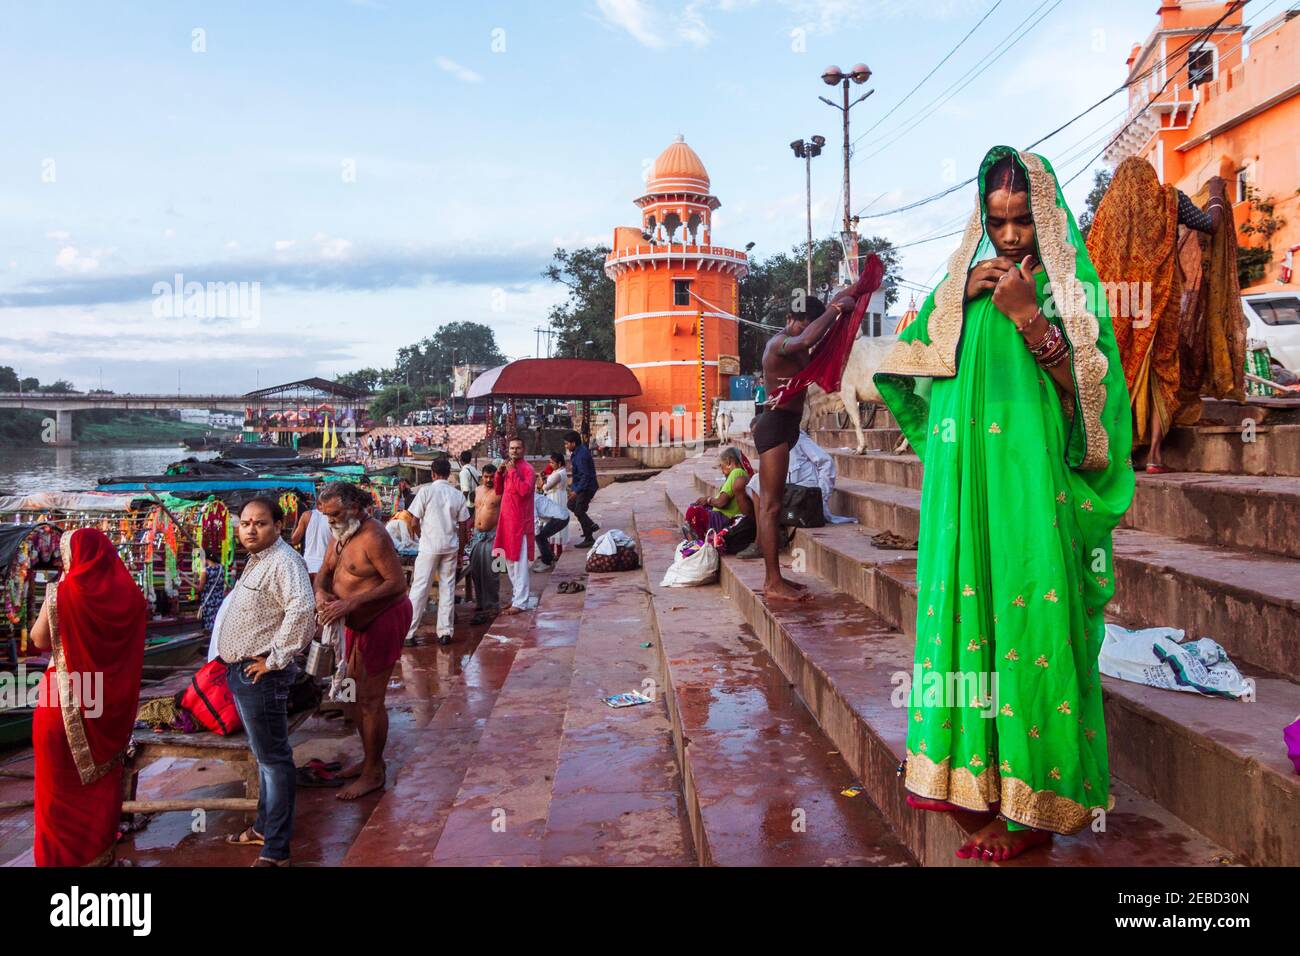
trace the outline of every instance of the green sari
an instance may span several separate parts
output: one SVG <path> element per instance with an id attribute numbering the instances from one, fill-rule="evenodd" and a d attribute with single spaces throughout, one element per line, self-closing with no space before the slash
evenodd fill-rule
<path id="1" fill-rule="evenodd" d="M 1026 172 L 1042 270 L 1036 276 L 1039 304 L 1067 339 L 1076 391 L 1072 405 L 1032 357 L 1014 323 L 995 307 L 989 292 L 963 303 L 969 266 L 996 254 L 984 231 L 985 179 L 990 166 L 1013 149 L 995 146 L 981 163 L 978 204 L 948 271 L 874 377 L 877 386 L 924 465 L 918 569 L 917 645 L 908 710 L 906 786 L 911 792 L 981 812 L 996 807 L 1014 824 L 1069 834 L 1090 823 L 1094 808 L 1109 806 L 1109 772 L 1098 661 L 1106 605 L 1114 590 L 1111 533 L 1133 498 L 1129 399 L 1102 288 L 1051 167 L 1037 154 L 1015 153 Z"/>

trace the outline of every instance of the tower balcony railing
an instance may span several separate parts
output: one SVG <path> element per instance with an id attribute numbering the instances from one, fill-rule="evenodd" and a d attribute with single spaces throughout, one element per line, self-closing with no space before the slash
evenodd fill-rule
<path id="1" fill-rule="evenodd" d="M 640 243 L 634 246 L 617 249 L 610 252 L 606 259 L 606 269 L 638 263 L 695 259 L 715 262 L 747 270 L 748 257 L 745 252 L 727 247 L 707 244 L 659 243 Z"/>

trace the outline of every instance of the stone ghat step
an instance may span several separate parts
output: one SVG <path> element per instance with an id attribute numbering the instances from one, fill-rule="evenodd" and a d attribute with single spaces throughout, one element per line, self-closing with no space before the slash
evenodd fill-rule
<path id="1" fill-rule="evenodd" d="M 1154 475 L 1138 472 L 1133 504 L 1123 519 L 1122 526 L 1196 543 L 1261 551 L 1285 557 L 1300 558 L 1300 478 L 1288 476 L 1232 475 L 1188 472 Z M 915 454 L 895 455 L 878 451 L 857 455 L 832 437 L 841 433 L 823 433 L 813 436 L 833 457 L 840 477 L 920 490 L 923 467 Z M 753 443 L 743 440 L 737 443 L 752 457 Z"/>
<path id="2" fill-rule="evenodd" d="M 1243 440 L 1243 428 L 1230 426 L 1174 430 L 1163 445 L 1163 458 L 1166 464 L 1178 471 L 1211 472 L 1244 475 L 1279 475 L 1300 476 L 1300 424 L 1260 425 L 1250 436 L 1252 440 Z"/>
<path id="3" fill-rule="evenodd" d="M 659 586 L 681 535 L 664 520 L 660 488 L 638 505 L 637 528 L 654 615 L 655 631 L 665 677 L 664 696 L 668 701 L 696 847 L 701 864 L 736 866 L 912 865 L 915 861 L 865 794 L 845 795 L 857 777 L 822 730 L 717 586 L 667 589 Z"/>
<path id="4" fill-rule="evenodd" d="M 662 701 L 619 711 L 607 707 L 602 698 L 655 680 L 653 652 L 636 648 L 651 623 L 643 585 L 630 575 L 586 575 L 587 590 L 578 595 L 554 594 L 547 607 L 539 610 L 524 646 L 519 649 L 493 706 L 430 860 L 435 865 L 691 865 L 695 858 L 678 779 L 666 706 Z M 631 513 L 612 509 L 608 500 L 593 515 L 604 527 L 632 527 Z M 586 553 L 576 548 L 563 556 L 581 568 Z"/>
<path id="5" fill-rule="evenodd" d="M 1300 864 L 1300 776 L 1295 775 L 1280 743 L 1280 730 L 1300 712 L 1300 685 L 1263 672 L 1255 672 L 1256 700 L 1248 704 L 1156 689 L 1103 677 L 1112 772 L 1202 833 L 1253 863 L 1272 865 Z M 850 525 L 797 531 L 794 542 L 809 571 L 878 613 L 887 623 L 906 635 L 908 654 L 914 643 L 917 593 L 914 552 L 879 548 L 871 542 L 872 530 Z M 697 474 L 697 489 L 708 476 Z"/>
<path id="6" fill-rule="evenodd" d="M 940 814 L 913 811 L 905 802 L 905 790 L 896 770 L 905 757 L 906 711 L 892 704 L 898 673 L 911 674 L 913 641 L 847 593 L 836 591 L 812 573 L 798 577 L 814 593 L 811 603 L 798 605 L 766 605 L 758 592 L 763 578 L 762 562 L 724 558 L 720 582 L 826 732 L 865 785 L 870 796 L 916 857 L 925 865 L 960 865 L 954 852 L 985 819 L 968 813 Z M 1229 851 L 1186 825 L 1171 813 L 1118 780 L 1111 781 L 1116 808 L 1105 815 L 1103 833 L 1089 829 L 1071 837 L 1056 837 L 1045 852 L 1037 851 L 1002 866 L 1104 865 L 1108 866 L 1215 865 L 1231 858 Z M 664 486 L 669 512 L 676 518 L 698 494 L 685 464 L 653 481 Z"/>
<path id="7" fill-rule="evenodd" d="M 581 595 L 548 594 L 547 589 L 562 580 L 582 579 L 584 556 L 578 551 L 565 551 L 552 574 L 531 585 L 547 608 L 512 616 L 498 616 L 470 658 L 460 678 L 419 737 L 405 763 L 374 810 L 343 861 L 346 866 L 432 866 L 436 849 L 503 687 L 522 648 L 533 645 L 539 633 L 551 633 L 568 619 L 575 619 L 583 601 Z M 502 597 L 508 603 L 509 583 L 503 580 Z M 540 618 L 544 628 L 534 628 Z"/>
<path id="8" fill-rule="evenodd" d="M 1300 625 L 1300 564 L 1296 560 L 1255 551 L 1198 544 L 1139 530 L 1117 529 L 1113 539 L 1117 582 L 1116 596 L 1109 608 L 1115 616 L 1134 626 L 1172 626 L 1184 629 L 1188 638 L 1212 637 L 1221 643 L 1238 663 L 1249 663 L 1293 680 L 1300 680 L 1300 641 L 1295 638 Z M 840 477 L 830 502 L 833 513 L 854 517 L 865 527 L 886 530 L 915 541 L 919 536 L 921 494 L 917 490 L 876 482 L 866 482 Z"/>
<path id="9" fill-rule="evenodd" d="M 1208 424 L 1192 428 L 1176 428 L 1165 442 L 1163 458 L 1168 466 L 1178 472 L 1212 473 L 1234 475 L 1279 476 L 1300 476 L 1300 424 L 1262 424 L 1245 429 L 1240 425 L 1222 425 Z M 814 421 L 809 435 L 826 448 L 857 447 L 858 441 L 853 428 L 823 427 Z M 868 449 L 892 451 L 901 432 L 877 418 L 876 428 L 866 432 Z M 1133 456 L 1140 466 L 1145 463 L 1141 449 Z"/>

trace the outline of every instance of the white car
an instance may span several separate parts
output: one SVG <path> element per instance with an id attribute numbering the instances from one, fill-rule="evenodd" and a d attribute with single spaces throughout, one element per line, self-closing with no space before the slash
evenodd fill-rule
<path id="1" fill-rule="evenodd" d="M 1268 346 L 1271 356 L 1291 371 L 1300 373 L 1300 295 L 1292 292 L 1271 292 L 1242 296 L 1243 308 L 1248 322 L 1247 339 L 1261 340 Z"/>

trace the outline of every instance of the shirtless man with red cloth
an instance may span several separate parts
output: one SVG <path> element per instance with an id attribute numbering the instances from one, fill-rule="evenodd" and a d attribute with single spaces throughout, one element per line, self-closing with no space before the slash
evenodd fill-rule
<path id="1" fill-rule="evenodd" d="M 856 301 L 849 289 L 837 295 L 828 308 L 816 297 L 804 298 L 804 311 L 790 311 L 784 329 L 769 339 L 762 358 L 763 381 L 775 386 L 768 406 L 757 418 L 752 433 L 759 458 L 759 491 L 757 513 L 758 538 L 766 566 L 764 593 L 771 600 L 801 601 L 809 598 L 804 585 L 789 581 L 782 576 L 779 561 L 779 518 L 789 466 L 789 451 L 798 441 L 805 395 L 801 390 L 782 405 L 777 405 L 783 386 L 811 363 L 811 350 L 820 343 L 839 315 L 852 312 Z"/>
<path id="2" fill-rule="evenodd" d="M 356 779 L 338 794 L 338 799 L 350 801 L 385 787 L 386 771 L 383 755 L 388 731 L 388 718 L 385 703 L 387 685 L 412 619 L 412 607 L 406 593 L 406 580 L 397 551 L 383 524 L 369 515 L 370 495 L 347 481 L 328 483 L 318 498 L 318 508 L 329 521 L 337 542 L 328 551 L 314 585 L 320 625 L 343 619 L 348 675 L 355 680 L 356 699 L 351 711 L 363 745 L 363 761 L 343 771 L 342 776 Z"/>

